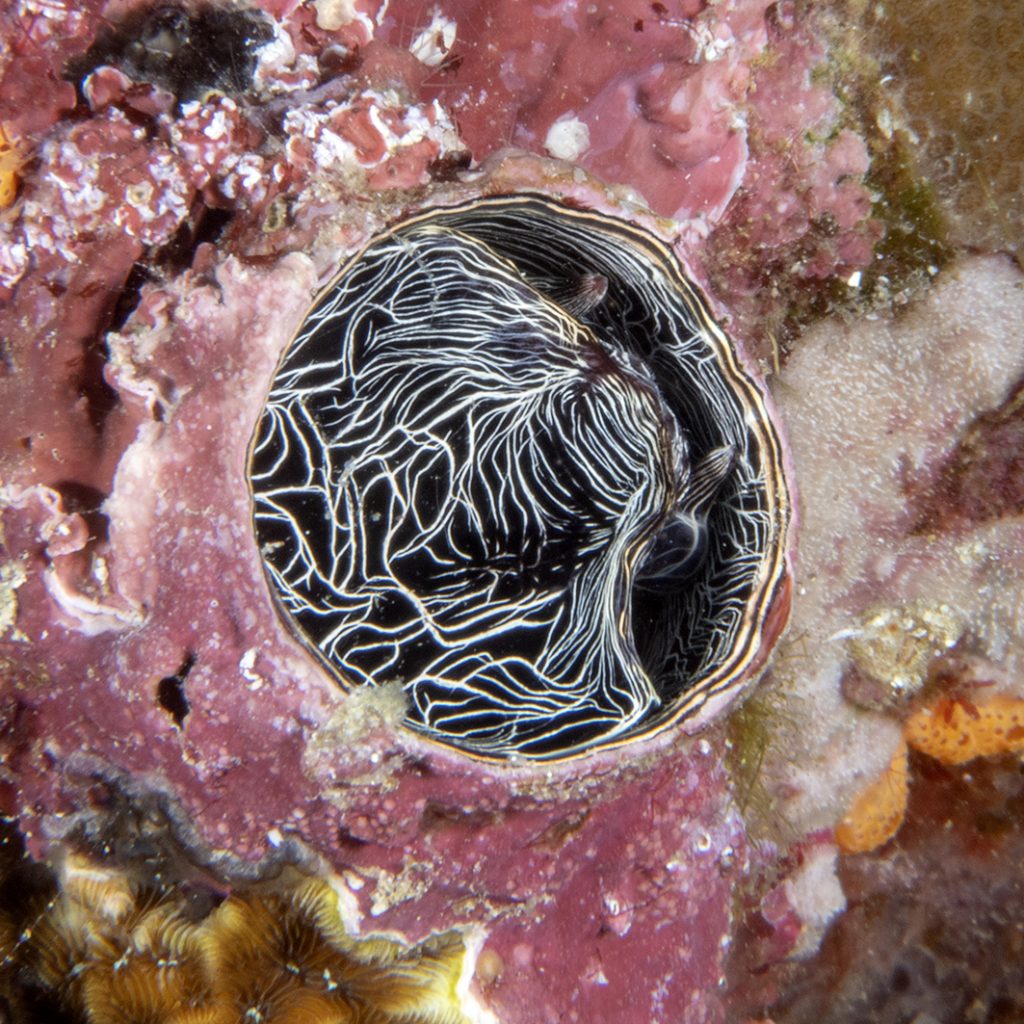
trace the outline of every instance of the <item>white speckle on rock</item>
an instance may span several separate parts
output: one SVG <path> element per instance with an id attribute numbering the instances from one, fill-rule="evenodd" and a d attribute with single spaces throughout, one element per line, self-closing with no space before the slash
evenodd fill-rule
<path id="1" fill-rule="evenodd" d="M 18 607 L 16 593 L 19 588 L 26 582 L 28 577 L 23 564 L 19 562 L 8 562 L 0 566 L 0 636 L 7 634 L 10 630 L 15 639 L 20 639 L 15 628 Z"/>
<path id="2" fill-rule="evenodd" d="M 372 21 L 367 14 L 358 10 L 356 6 L 356 0 L 314 0 L 313 6 L 316 12 L 316 23 L 318 27 L 326 31 L 335 31 L 357 20 L 361 22 L 369 31 L 372 36 L 374 27 Z"/>
<path id="3" fill-rule="evenodd" d="M 359 165 L 358 153 L 355 146 L 350 142 L 329 129 L 324 129 L 312 154 L 319 168 L 336 168 L 349 165 L 355 166 Z"/>
<path id="4" fill-rule="evenodd" d="M 258 653 L 256 648 L 249 648 L 243 654 L 239 662 L 239 669 L 242 674 L 247 680 L 252 681 L 258 678 L 253 671 Z"/>
<path id="5" fill-rule="evenodd" d="M 232 199 L 241 194 L 249 194 L 251 198 L 259 200 L 265 195 L 265 168 L 263 158 L 253 153 L 246 153 L 239 158 L 230 172 L 225 177 L 221 187 L 225 195 Z"/>
<path id="6" fill-rule="evenodd" d="M 713 26 L 703 21 L 688 30 L 696 45 L 694 57 L 694 62 L 713 62 L 719 60 L 734 47 L 736 41 L 731 32 L 725 25 L 718 24 Z"/>
<path id="7" fill-rule="evenodd" d="M 28 266 L 28 248 L 24 240 L 24 234 L 19 227 L 4 223 L 0 227 L 0 287 L 12 288 L 20 280 Z"/>
<path id="8" fill-rule="evenodd" d="M 226 116 L 223 110 L 218 109 L 214 112 L 210 121 L 203 129 L 203 134 L 210 139 L 215 141 L 221 139 L 226 134 L 228 129 Z"/>
<path id="9" fill-rule="evenodd" d="M 294 64 L 296 55 L 294 45 L 289 34 L 276 20 L 273 24 L 275 36 L 257 49 L 257 65 L 253 76 L 257 87 L 264 87 L 278 74 Z"/>

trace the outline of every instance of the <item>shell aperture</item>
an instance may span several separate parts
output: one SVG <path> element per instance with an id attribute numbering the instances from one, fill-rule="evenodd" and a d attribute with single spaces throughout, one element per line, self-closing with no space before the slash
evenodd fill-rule
<path id="1" fill-rule="evenodd" d="M 430 211 L 374 238 L 321 295 L 281 360 L 252 442 L 249 468 L 255 529 L 271 591 L 285 620 L 343 686 L 392 684 L 405 690 L 408 726 L 436 741 L 482 757 L 564 758 L 647 734 L 684 715 L 697 715 L 707 699 L 737 685 L 760 644 L 759 621 L 781 576 L 787 507 L 778 440 L 759 395 L 666 246 L 636 227 L 536 196 L 510 196 Z"/>

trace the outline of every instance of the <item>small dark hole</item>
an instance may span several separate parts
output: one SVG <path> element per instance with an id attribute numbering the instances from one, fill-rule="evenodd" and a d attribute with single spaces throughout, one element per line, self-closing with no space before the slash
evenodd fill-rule
<path id="1" fill-rule="evenodd" d="M 463 55 L 455 54 L 446 59 L 442 65 L 437 69 L 440 74 L 454 74 L 459 70 L 464 62 Z"/>
<path id="2" fill-rule="evenodd" d="M 58 491 L 61 495 L 65 509 L 68 513 L 89 514 L 98 512 L 106 499 L 106 493 L 90 485 L 74 480 L 63 480 L 54 484 L 54 489 Z"/>
<path id="3" fill-rule="evenodd" d="M 189 652 L 178 671 L 173 675 L 165 677 L 159 681 L 157 688 L 157 698 L 162 708 L 170 714 L 176 726 L 180 729 L 190 710 L 190 706 L 185 693 L 185 681 L 195 662 L 195 655 Z"/>
<path id="4" fill-rule="evenodd" d="M 227 893 L 221 893 L 195 882 L 186 882 L 180 888 L 183 899 L 183 904 L 180 911 L 185 920 L 194 923 L 199 923 L 207 918 L 209 914 L 227 898 Z"/>
<path id="5" fill-rule="evenodd" d="M 434 776 L 435 772 L 431 765 L 426 760 L 417 758 L 411 758 L 403 767 L 411 775 L 422 778 Z"/>
<path id="6" fill-rule="evenodd" d="M 60 493 L 65 509 L 68 513 L 78 514 L 84 519 L 89 529 L 90 537 L 97 541 L 106 541 L 109 531 L 109 519 L 101 509 L 107 496 L 104 492 L 88 484 L 73 480 L 62 480 L 54 483 L 53 488 Z"/>
<path id="7" fill-rule="evenodd" d="M 890 985 L 893 992 L 901 993 L 906 991 L 910 988 L 911 982 L 911 977 L 909 972 L 906 967 L 899 965 L 894 970 L 891 979 Z"/>
<path id="8" fill-rule="evenodd" d="M 337 841 L 339 846 L 344 849 L 358 849 L 368 845 L 368 841 L 356 836 L 343 827 L 338 827 L 337 832 Z"/>
<path id="9" fill-rule="evenodd" d="M 428 171 L 433 181 L 448 182 L 457 180 L 459 174 L 463 171 L 468 169 L 471 164 L 471 154 L 467 151 L 459 151 L 436 159 L 429 164 Z"/>
<path id="10" fill-rule="evenodd" d="M 321 71 L 325 79 L 343 75 L 355 73 L 363 63 L 363 57 L 358 49 L 351 50 L 333 44 L 321 52 L 318 59 Z"/>
<path id="11" fill-rule="evenodd" d="M 13 1015 L 0 1017 L 3 1021 L 20 1019 L 27 1021 L 47 1021 L 53 1024 L 76 1024 L 77 1018 L 73 1016 L 61 1004 L 59 996 L 55 992 L 45 989 L 35 977 L 27 976 L 16 989 L 20 1004 L 17 1018 Z M 4 1008 L 4 1003 L 0 1001 L 0 1009 Z"/>

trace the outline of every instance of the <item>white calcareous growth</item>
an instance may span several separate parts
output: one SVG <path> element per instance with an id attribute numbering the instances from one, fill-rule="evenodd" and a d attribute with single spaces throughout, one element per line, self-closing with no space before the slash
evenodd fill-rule
<path id="1" fill-rule="evenodd" d="M 1012 692 L 1024 692 L 1024 517 L 1010 516 L 950 533 L 914 533 L 907 495 L 925 487 L 977 415 L 1003 404 L 1024 372 L 1024 277 L 1010 261 L 996 256 L 964 260 L 943 272 L 930 290 L 897 316 L 870 315 L 852 322 L 835 318 L 815 326 L 800 342 L 775 393 L 787 426 L 801 499 L 799 578 L 790 633 L 776 656 L 773 690 L 775 742 L 763 765 L 763 778 L 787 794 L 779 806 L 788 824 L 800 833 L 835 824 L 860 788 L 883 772 L 901 738 L 895 717 L 854 707 L 841 695 L 842 678 L 854 663 L 877 674 L 886 649 L 878 635 L 878 623 L 912 621 L 914 682 L 928 670 L 917 654 L 939 656 L 956 644 L 979 667 L 980 677 Z M 907 658 L 892 657 L 895 676 L 906 668 Z"/>
<path id="2" fill-rule="evenodd" d="M 589 129 L 586 123 L 570 115 L 561 118 L 552 124 L 547 133 L 544 144 L 547 151 L 552 157 L 571 162 L 577 161 L 586 151 L 590 145 Z"/>
<path id="3" fill-rule="evenodd" d="M 430 22 L 413 40 L 410 46 L 410 51 L 420 62 L 429 67 L 439 67 L 445 60 L 454 45 L 457 35 L 457 23 L 443 14 L 435 8 Z"/>

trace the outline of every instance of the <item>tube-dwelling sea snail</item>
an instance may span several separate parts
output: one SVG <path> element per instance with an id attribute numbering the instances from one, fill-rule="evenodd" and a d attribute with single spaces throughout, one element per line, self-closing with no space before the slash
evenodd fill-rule
<path id="1" fill-rule="evenodd" d="M 280 361 L 252 441 L 249 467 L 255 529 L 271 591 L 285 620 L 343 686 L 394 684 L 405 688 L 408 726 L 433 740 L 480 757 L 565 758 L 652 734 L 674 722 L 706 718 L 748 684 L 785 621 L 790 589 L 785 547 L 790 508 L 780 441 L 761 394 L 667 245 L 637 226 L 536 195 L 512 195 L 426 211 L 373 238 L 321 294 Z"/>

